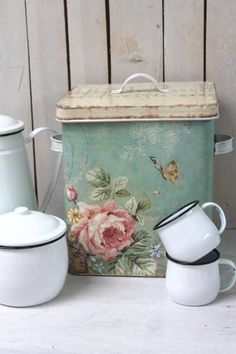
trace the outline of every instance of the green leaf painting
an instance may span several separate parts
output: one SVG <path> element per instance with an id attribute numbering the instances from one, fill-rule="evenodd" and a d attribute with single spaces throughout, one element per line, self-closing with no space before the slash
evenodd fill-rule
<path id="1" fill-rule="evenodd" d="M 138 202 L 137 208 L 136 212 L 138 213 L 138 212 L 146 210 L 150 208 L 151 207 L 151 203 L 150 200 L 146 199 L 144 200 L 142 200 Z"/>
<path id="2" fill-rule="evenodd" d="M 103 168 L 97 168 L 95 169 L 89 170 L 86 175 L 86 178 L 89 184 L 94 187 L 107 187 L 110 183 L 110 174 L 106 172 Z"/>
<path id="3" fill-rule="evenodd" d="M 136 212 L 138 205 L 138 204 L 134 196 L 132 197 L 126 202 L 125 207 L 129 212 L 130 214 L 134 216 L 135 214 L 136 216 Z"/>
<path id="4" fill-rule="evenodd" d="M 114 272 L 116 275 L 124 275 L 122 274 L 141 276 L 151 276 L 155 273 L 157 269 L 157 265 L 155 261 L 151 259 L 149 255 L 140 255 L 134 258 L 132 258 L 125 256 L 120 259 L 117 263 L 115 267 Z"/>
<path id="5" fill-rule="evenodd" d="M 140 231 L 136 231 L 133 235 L 133 238 L 135 242 L 137 242 L 143 239 L 147 239 L 147 238 L 151 239 L 152 235 L 148 232 L 145 230 L 138 230 Z"/>
<path id="6" fill-rule="evenodd" d="M 128 178 L 124 176 L 119 176 L 118 178 L 114 179 L 113 184 L 113 193 L 115 193 L 119 191 L 124 189 L 126 186 L 128 182 Z"/>
<path id="7" fill-rule="evenodd" d="M 109 198 L 111 193 L 111 189 L 109 188 L 95 188 L 91 194 L 91 197 L 90 198 L 95 201 L 101 201 Z"/>
<path id="8" fill-rule="evenodd" d="M 128 178 L 126 176 L 122 176 L 116 177 L 112 182 L 110 174 L 105 171 L 105 169 L 99 167 L 99 168 L 92 169 L 87 172 L 86 177 L 88 183 L 92 186 L 93 190 L 91 194 L 90 199 L 96 201 L 100 201 L 105 200 L 111 197 L 117 198 L 122 198 L 127 197 L 131 195 L 129 191 L 125 188 L 128 182 Z"/>
<path id="9" fill-rule="evenodd" d="M 114 196 L 121 197 L 126 197 L 130 196 L 130 193 L 125 189 L 120 189 L 122 190 L 118 190 L 118 191 L 114 193 Z"/>

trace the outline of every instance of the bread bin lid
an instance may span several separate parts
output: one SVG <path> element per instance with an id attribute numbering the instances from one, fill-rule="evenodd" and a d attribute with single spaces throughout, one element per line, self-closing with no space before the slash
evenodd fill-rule
<path id="1" fill-rule="evenodd" d="M 23 130 L 24 128 L 24 123 L 21 121 L 5 115 L 0 115 L 0 136 L 2 136 L 18 132 Z"/>
<path id="2" fill-rule="evenodd" d="M 212 82 L 173 82 L 157 83 L 156 80 L 149 75 L 140 73 L 131 76 L 121 85 L 114 84 L 98 85 L 79 85 L 71 91 L 57 103 L 57 120 L 65 123 L 78 122 L 108 121 L 163 120 L 168 120 L 172 121 L 181 120 L 209 120 L 218 118 L 219 114 L 219 110 L 215 87 Z M 132 78 L 140 77 L 151 78 L 151 82 L 133 83 L 128 83 Z"/>
<path id="3" fill-rule="evenodd" d="M 36 246 L 42 245 L 57 239 L 61 236 L 65 234 L 67 228 L 65 222 L 59 218 L 54 216 L 42 213 L 38 211 L 32 211 L 25 207 L 18 207 L 12 212 L 0 215 L 0 247 L 12 248 L 16 248 Z"/>

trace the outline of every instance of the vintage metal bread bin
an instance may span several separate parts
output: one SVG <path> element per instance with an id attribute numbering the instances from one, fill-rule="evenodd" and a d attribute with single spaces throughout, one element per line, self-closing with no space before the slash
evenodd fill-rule
<path id="1" fill-rule="evenodd" d="M 69 225 L 69 234 L 70 272 L 76 274 L 119 275 L 132 276 L 148 276 L 161 277 L 165 275 L 166 261 L 165 253 L 157 234 L 152 230 L 157 221 L 166 216 L 172 211 L 192 200 L 198 200 L 202 203 L 212 199 L 214 143 L 214 121 L 219 115 L 218 104 L 214 84 L 210 82 L 188 82 L 158 83 L 151 77 L 145 74 L 137 74 L 130 77 L 122 86 L 118 85 L 79 85 L 57 103 L 57 120 L 63 123 L 63 146 L 65 181 L 66 218 Z M 146 77 L 151 80 L 143 83 L 127 83 L 133 78 L 138 76 Z M 221 153 L 229 151 L 233 148 L 230 144 L 221 146 Z"/>

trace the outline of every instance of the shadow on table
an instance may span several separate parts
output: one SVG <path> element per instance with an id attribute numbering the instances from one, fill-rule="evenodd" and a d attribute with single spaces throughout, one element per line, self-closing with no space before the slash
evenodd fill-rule
<path id="1" fill-rule="evenodd" d="M 93 277 L 89 276 L 80 276 L 72 275 L 68 274 L 65 284 L 60 294 L 54 299 L 46 303 L 41 305 L 45 306 L 49 305 L 47 306 L 56 305 L 63 302 L 67 302 L 73 299 L 74 298 L 78 297 L 82 298 L 85 294 L 87 295 L 90 291 L 91 293 L 92 284 L 94 281 Z"/>
<path id="2" fill-rule="evenodd" d="M 235 288 L 227 292 L 223 293 L 219 293 L 217 299 L 212 303 L 214 304 L 221 305 L 225 307 L 231 308 L 235 307 L 236 290 Z"/>

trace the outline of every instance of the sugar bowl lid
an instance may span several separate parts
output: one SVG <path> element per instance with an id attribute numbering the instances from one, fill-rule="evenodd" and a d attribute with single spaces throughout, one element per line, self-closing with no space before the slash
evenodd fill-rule
<path id="1" fill-rule="evenodd" d="M 65 233 L 67 228 L 65 222 L 58 217 L 50 215 L 37 211 L 32 211 L 25 207 L 18 207 L 12 212 L 10 212 L 0 215 L 0 248 L 27 248 L 45 245 L 45 244 L 53 242 L 62 237 Z"/>
<path id="2" fill-rule="evenodd" d="M 24 123 L 21 121 L 5 115 L 0 115 L 0 136 L 16 133 L 23 130 L 24 128 Z"/>

